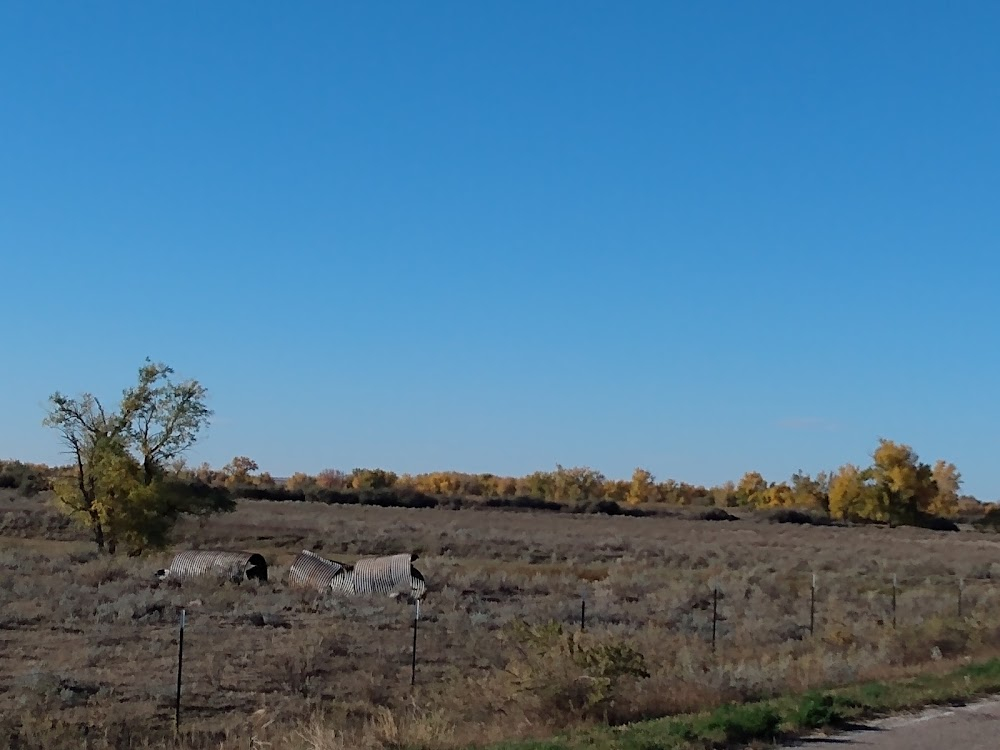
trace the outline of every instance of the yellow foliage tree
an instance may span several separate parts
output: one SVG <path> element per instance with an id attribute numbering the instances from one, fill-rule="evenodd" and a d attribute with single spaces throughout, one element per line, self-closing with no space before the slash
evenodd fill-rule
<path id="1" fill-rule="evenodd" d="M 285 487 L 291 491 L 304 491 L 314 487 L 316 483 L 315 478 L 303 472 L 296 472 L 286 480 Z"/>
<path id="2" fill-rule="evenodd" d="M 737 485 L 736 490 L 736 494 L 741 504 L 752 505 L 758 505 L 766 503 L 766 494 L 768 487 L 767 482 L 759 472 L 753 471 L 744 474 Z"/>
<path id="3" fill-rule="evenodd" d="M 350 478 L 350 485 L 353 489 L 364 490 L 373 490 L 389 488 L 395 484 L 397 476 L 394 472 L 379 469 L 355 468 L 352 472 Z"/>
<path id="4" fill-rule="evenodd" d="M 873 498 L 869 488 L 863 471 L 851 464 L 843 465 L 831 478 L 829 489 L 829 511 L 832 518 L 847 520 L 858 520 L 867 518 L 873 520 L 885 520 L 885 510 L 872 503 Z"/>
<path id="5" fill-rule="evenodd" d="M 495 492 L 498 497 L 514 497 L 517 492 L 517 480 L 512 477 L 497 477 L 495 480 Z"/>
<path id="6" fill-rule="evenodd" d="M 872 456 L 873 462 L 869 468 L 862 470 L 850 465 L 844 467 L 830 480 L 829 501 L 831 516 L 837 518 L 906 524 L 920 523 L 922 518 L 934 512 L 933 504 L 939 493 L 931 467 L 921 461 L 910 446 L 882 438 Z"/>
<path id="7" fill-rule="evenodd" d="M 932 475 L 937 488 L 937 493 L 930 504 L 930 512 L 937 516 L 948 517 L 954 516 L 958 512 L 959 504 L 959 496 L 958 492 L 962 481 L 961 476 L 954 464 L 938 459 L 932 471 Z"/>
<path id="8" fill-rule="evenodd" d="M 631 492 L 631 482 L 622 480 L 606 480 L 603 485 L 602 492 L 603 497 L 609 500 L 619 503 L 625 503 Z"/>
<path id="9" fill-rule="evenodd" d="M 878 447 L 874 452 L 871 473 L 878 494 L 882 496 L 880 503 L 885 506 L 887 519 L 892 523 L 915 523 L 921 516 L 931 513 L 931 504 L 938 492 L 931 467 L 921 461 L 910 446 L 880 438 Z"/>
<path id="10" fill-rule="evenodd" d="M 629 486 L 626 502 L 631 505 L 636 505 L 648 502 L 652 500 L 656 494 L 656 489 L 653 475 L 647 470 L 638 466 L 633 472 Z"/>
<path id="11" fill-rule="evenodd" d="M 603 474 L 588 467 L 576 467 L 566 468 L 557 464 L 556 470 L 552 475 L 552 491 L 550 499 L 565 503 L 591 499 L 603 496 L 603 487 L 606 479 Z"/>
<path id="12" fill-rule="evenodd" d="M 315 478 L 315 484 L 322 489 L 342 489 L 347 483 L 346 475 L 342 471 L 334 469 L 326 469 L 319 472 Z"/>
<path id="13" fill-rule="evenodd" d="M 767 507 L 778 508 L 792 507 L 797 505 L 797 499 L 791 487 L 785 483 L 778 483 L 771 486 L 763 493 L 764 503 Z"/>
<path id="14" fill-rule="evenodd" d="M 790 486 L 795 497 L 795 503 L 798 507 L 813 508 L 824 510 L 828 510 L 828 499 L 829 479 L 825 473 L 821 472 L 814 478 L 801 471 L 792 474 Z"/>

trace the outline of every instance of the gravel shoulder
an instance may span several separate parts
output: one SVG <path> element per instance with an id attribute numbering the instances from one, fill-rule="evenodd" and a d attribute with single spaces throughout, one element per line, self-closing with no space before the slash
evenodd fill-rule
<path id="1" fill-rule="evenodd" d="M 829 735 L 814 735 L 784 747 L 805 750 L 817 750 L 821 748 L 865 748 L 869 750 L 943 750 L 947 748 L 960 748 L 964 750 L 996 750 L 1000 745 L 1000 696 L 958 707 L 938 707 L 911 714 L 868 722 L 856 729 Z"/>

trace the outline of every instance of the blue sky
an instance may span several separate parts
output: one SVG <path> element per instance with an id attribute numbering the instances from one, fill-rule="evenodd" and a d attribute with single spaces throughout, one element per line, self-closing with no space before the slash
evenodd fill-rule
<path id="1" fill-rule="evenodd" d="M 148 355 L 204 382 L 216 419 L 190 458 L 219 464 L 244 453 L 275 474 L 361 466 L 521 473 L 563 465 L 589 465 L 620 477 L 642 464 L 656 475 L 712 485 L 756 468 L 773 480 L 867 460 L 880 435 L 909 443 L 927 460 L 955 461 L 970 493 L 1000 498 L 996 389 L 1000 366 L 995 307 L 1000 229 L 1000 5 L 993 2 L 550 2 L 319 3 L 4 3 L 0 12 L 0 253 L 6 321 L 0 385 L 0 455 L 55 462 L 60 445 L 41 423 L 48 394 L 89 390 L 113 399 Z"/>

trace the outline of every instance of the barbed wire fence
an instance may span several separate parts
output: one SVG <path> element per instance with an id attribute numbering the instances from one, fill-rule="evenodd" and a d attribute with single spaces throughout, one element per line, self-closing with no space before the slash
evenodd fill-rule
<path id="1" fill-rule="evenodd" d="M 976 617 L 979 626 L 994 614 L 1000 616 L 1000 581 L 947 574 L 903 577 L 897 574 L 853 579 L 811 572 L 786 578 L 786 604 L 798 623 L 795 639 L 817 641 L 836 623 L 835 606 L 846 604 L 859 614 L 866 612 L 872 626 L 888 634 L 898 634 L 909 628 L 920 626 L 933 619 L 961 623 Z M 648 619 L 644 626 L 663 629 L 684 637 L 696 648 L 700 644 L 707 661 L 718 663 L 725 660 L 729 646 L 744 628 L 747 612 L 739 607 L 740 598 L 747 599 L 746 582 L 733 582 L 721 577 L 705 582 L 693 581 L 676 598 L 688 602 L 689 616 L 682 618 L 666 616 Z M 388 651 L 406 655 L 409 689 L 432 682 L 437 671 L 421 672 L 420 640 L 440 640 L 439 650 L 445 654 L 471 639 L 480 639 L 497 629 L 495 623 L 478 623 L 471 617 L 465 632 L 435 629 L 437 619 L 432 601 L 419 600 L 406 606 L 400 619 L 399 643 Z M 599 603 L 586 583 L 580 586 L 576 596 L 565 600 L 563 624 L 567 628 L 597 638 L 608 622 L 622 622 L 612 599 Z M 204 658 L 206 654 L 184 650 L 184 630 L 192 621 L 192 611 L 181 609 L 178 613 L 176 652 L 176 701 L 173 707 L 174 733 L 182 733 L 182 675 L 187 675 L 185 660 Z M 306 627 L 320 626 L 325 616 L 318 613 Z M 497 654 L 503 659 L 503 642 Z"/>

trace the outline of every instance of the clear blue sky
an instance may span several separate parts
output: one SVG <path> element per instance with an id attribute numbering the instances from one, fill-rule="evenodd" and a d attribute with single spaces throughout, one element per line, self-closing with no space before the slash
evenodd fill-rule
<path id="1" fill-rule="evenodd" d="M 996 294 L 1000 262 L 1000 4 L 995 2 L 546 2 L 93 2 L 8 2 L 0 5 L 0 269 L 5 316 L 0 384 L 0 455 L 52 462 L 60 458 L 56 437 L 40 425 L 47 396 L 56 389 L 116 397 L 147 354 L 206 384 L 218 416 L 191 458 L 219 464 L 244 453 L 275 474 L 376 465 L 402 472 L 447 469 L 516 473 L 586 464 L 618 477 L 642 464 L 658 477 L 712 484 L 758 469 L 773 480 L 867 460 L 880 435 L 912 444 L 922 458 L 956 461 L 969 490 L 988 500 L 1000 497 L 997 383 L 1000 379 Z"/>

